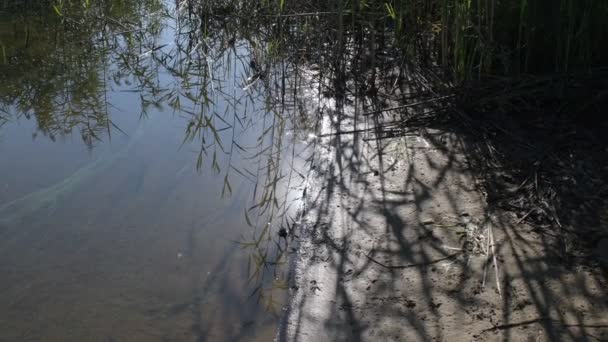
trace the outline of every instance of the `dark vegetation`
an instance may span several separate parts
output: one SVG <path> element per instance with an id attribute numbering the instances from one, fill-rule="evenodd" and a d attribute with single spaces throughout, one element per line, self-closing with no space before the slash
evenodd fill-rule
<path id="1" fill-rule="evenodd" d="M 213 22 L 224 28 L 234 25 L 244 29 L 233 32 L 237 39 L 252 39 L 253 35 L 266 43 L 265 54 L 255 57 L 259 65 L 287 64 L 297 75 L 297 66 L 302 65 L 317 70 L 324 95 L 348 102 L 353 95 L 369 102 L 369 113 L 385 121 L 391 117 L 400 119 L 383 126 L 385 137 L 395 136 L 415 123 L 448 125 L 466 135 L 476 150 L 472 161 L 485 185 L 490 204 L 517 213 L 519 223 L 527 222 L 540 231 L 559 235 L 567 259 L 586 255 L 586 251 L 607 234 L 605 227 L 608 213 L 608 142 L 606 138 L 608 123 L 604 111 L 608 102 L 608 52 L 602 48 L 608 41 L 608 27 L 602 23 L 608 8 L 606 1 L 498 1 L 494 0 L 390 1 L 239 1 L 222 0 L 186 3 L 191 15 L 201 18 L 201 29 L 211 35 L 218 34 Z"/>
<path id="2" fill-rule="evenodd" d="M 332 80 L 331 95 L 339 97 L 347 93 L 369 95 L 373 115 L 407 114 L 409 106 L 426 107 L 435 114 L 417 117 L 430 123 L 448 120 L 454 129 L 461 128 L 478 150 L 473 161 L 486 187 L 489 203 L 517 213 L 519 220 L 560 235 L 566 251 L 566 257 L 575 255 L 606 236 L 606 221 L 608 213 L 608 142 L 605 134 L 608 124 L 604 111 L 608 104 L 608 55 L 603 47 L 608 41 L 608 27 L 601 22 L 608 11 L 608 4 L 602 1 L 502 1 L 490 0 L 468 1 L 405 1 L 260 2 L 244 12 L 275 18 L 274 35 L 280 49 L 299 48 L 288 52 L 290 58 L 321 66 L 322 76 Z M 240 2 L 222 2 L 217 8 L 207 2 L 198 12 L 205 17 L 244 11 Z M 311 46 L 305 42 L 311 35 L 323 41 Z M 394 135 L 395 127 L 386 127 L 386 135 Z M 422 106 L 411 105 L 422 102 Z"/>

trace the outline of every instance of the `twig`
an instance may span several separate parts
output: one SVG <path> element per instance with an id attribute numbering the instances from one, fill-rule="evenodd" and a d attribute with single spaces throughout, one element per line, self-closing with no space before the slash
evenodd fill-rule
<path id="1" fill-rule="evenodd" d="M 371 128 L 369 129 L 364 129 L 345 131 L 339 131 L 330 133 L 322 134 L 318 136 L 320 138 L 334 136 L 346 134 L 354 134 L 365 133 L 373 131 L 373 129 Z"/>
<path id="2" fill-rule="evenodd" d="M 608 322 L 605 323 L 603 322 L 591 324 L 586 324 L 568 323 L 561 320 L 554 319 L 548 318 L 538 318 L 525 321 L 499 325 L 495 325 L 494 327 L 483 330 L 484 331 L 493 331 L 498 330 L 509 329 L 526 325 L 546 322 L 550 322 L 554 324 L 558 324 L 564 327 L 575 327 L 598 328 L 604 328 L 608 327 Z"/>
<path id="3" fill-rule="evenodd" d="M 388 269 L 402 269 L 423 266 L 427 266 L 446 260 L 453 258 L 464 252 L 460 251 L 458 252 L 457 252 L 442 258 L 427 262 L 413 264 L 403 265 L 387 265 L 380 262 L 371 257 L 369 254 L 366 254 L 366 257 L 371 261 L 377 264 L 378 265 Z"/>
<path id="4" fill-rule="evenodd" d="M 391 139 L 399 137 L 412 136 L 418 136 L 418 134 L 406 134 L 411 132 L 401 132 L 397 133 L 390 131 L 388 132 L 382 132 L 385 133 L 393 133 L 383 136 L 377 136 L 369 138 L 365 138 L 362 140 L 366 142 L 369 141 L 377 141 L 385 139 Z"/>
<path id="5" fill-rule="evenodd" d="M 490 246 L 492 251 L 492 255 L 495 271 L 496 282 L 497 288 L 499 295 L 503 295 L 501 293 L 501 289 L 500 285 L 499 276 L 498 266 L 496 257 L 495 246 L 495 242 L 494 240 L 492 226 L 490 222 L 488 230 L 489 229 Z"/>
<path id="6" fill-rule="evenodd" d="M 339 13 L 340 12 L 310 12 L 306 13 L 302 13 L 284 14 L 261 14 L 258 16 L 263 17 L 284 17 L 282 18 L 291 17 L 312 16 L 325 15 L 335 15 Z"/>
<path id="7" fill-rule="evenodd" d="M 528 176 L 515 190 L 514 192 L 516 192 L 523 188 L 526 183 L 527 183 L 530 178 L 530 176 Z"/>
<path id="8" fill-rule="evenodd" d="M 122 22 L 109 16 L 104 17 L 108 20 L 109 20 L 120 26 L 126 30 L 132 30 L 133 28 L 134 27 L 129 27 Z"/>
<path id="9" fill-rule="evenodd" d="M 408 108 L 423 104 L 430 103 L 450 98 L 454 97 L 456 95 L 449 95 L 441 97 L 422 101 L 421 101 L 405 105 L 393 107 L 386 108 L 369 112 L 361 114 L 364 116 L 367 116 L 382 113 L 382 112 Z"/>
<path id="10" fill-rule="evenodd" d="M 458 248 L 445 245 L 442 245 L 443 248 L 451 250 L 462 251 L 462 248 Z"/>
<path id="11" fill-rule="evenodd" d="M 529 211 L 517 221 L 516 220 L 516 225 L 518 225 L 524 221 L 534 210 L 534 208 Z"/>
<path id="12" fill-rule="evenodd" d="M 490 249 L 490 235 L 489 230 L 488 228 L 487 239 L 486 248 L 484 252 L 487 254 L 487 258 L 485 263 L 484 264 L 484 268 L 482 282 L 482 287 L 485 287 L 485 285 L 487 277 L 487 272 L 490 262 L 491 258 Z"/>

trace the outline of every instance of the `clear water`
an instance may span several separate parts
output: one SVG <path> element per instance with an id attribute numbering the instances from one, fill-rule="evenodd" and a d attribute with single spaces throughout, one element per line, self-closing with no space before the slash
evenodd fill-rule
<path id="1" fill-rule="evenodd" d="M 60 15 L 51 6 L 3 8 L 0 17 L 0 272 L 0 341 L 266 341 L 273 340 L 284 300 L 288 267 L 268 269 L 267 263 L 288 261 L 290 243 L 276 232 L 298 218 L 299 200 L 304 189 L 308 128 L 298 119 L 287 95 L 293 78 L 281 72 L 282 68 L 266 63 L 263 77 L 255 76 L 263 68 L 254 63 L 266 54 L 254 37 L 245 38 L 228 30 L 202 35 L 199 22 L 173 6 L 149 1 L 107 1 L 89 8 L 60 8 Z"/>

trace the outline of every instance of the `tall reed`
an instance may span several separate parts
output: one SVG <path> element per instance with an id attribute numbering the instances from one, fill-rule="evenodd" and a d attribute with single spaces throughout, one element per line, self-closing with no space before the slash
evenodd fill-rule
<path id="1" fill-rule="evenodd" d="M 528 0 L 510 1 L 488 0 L 351 0 L 331 1 L 305 0 L 265 0 L 253 1 L 231 0 L 214 0 L 206 3 L 229 5 L 238 9 L 255 8 L 255 12 L 280 16 L 288 16 L 319 13 L 336 13 L 320 23 L 327 33 L 335 33 L 336 49 L 340 49 L 345 34 L 374 34 L 384 37 L 390 37 L 389 43 L 399 48 L 402 58 L 423 65 L 439 66 L 457 81 L 463 81 L 482 78 L 489 75 L 515 77 L 522 74 L 560 73 L 578 70 L 587 70 L 602 64 L 608 56 L 603 48 L 608 42 L 608 25 L 603 25 L 603 20 L 608 14 L 608 0 Z"/>

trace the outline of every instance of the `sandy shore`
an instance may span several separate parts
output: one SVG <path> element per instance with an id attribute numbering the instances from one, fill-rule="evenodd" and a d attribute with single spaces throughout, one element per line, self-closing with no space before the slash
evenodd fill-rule
<path id="1" fill-rule="evenodd" d="M 577 341 L 608 340 L 608 308 L 606 274 L 599 268 L 564 260 L 560 257 L 559 244 L 518 221 L 513 215 L 487 207 L 483 189 L 470 166 L 467 143 L 456 133 L 440 129 L 415 129 L 396 137 L 386 138 L 375 129 L 378 122 L 373 116 L 361 114 L 354 110 L 335 110 L 335 103 L 319 105 L 323 117 L 314 164 L 315 180 L 307 195 L 309 208 L 299 232 L 301 241 L 296 262 L 291 301 L 278 340 L 290 341 Z"/>

